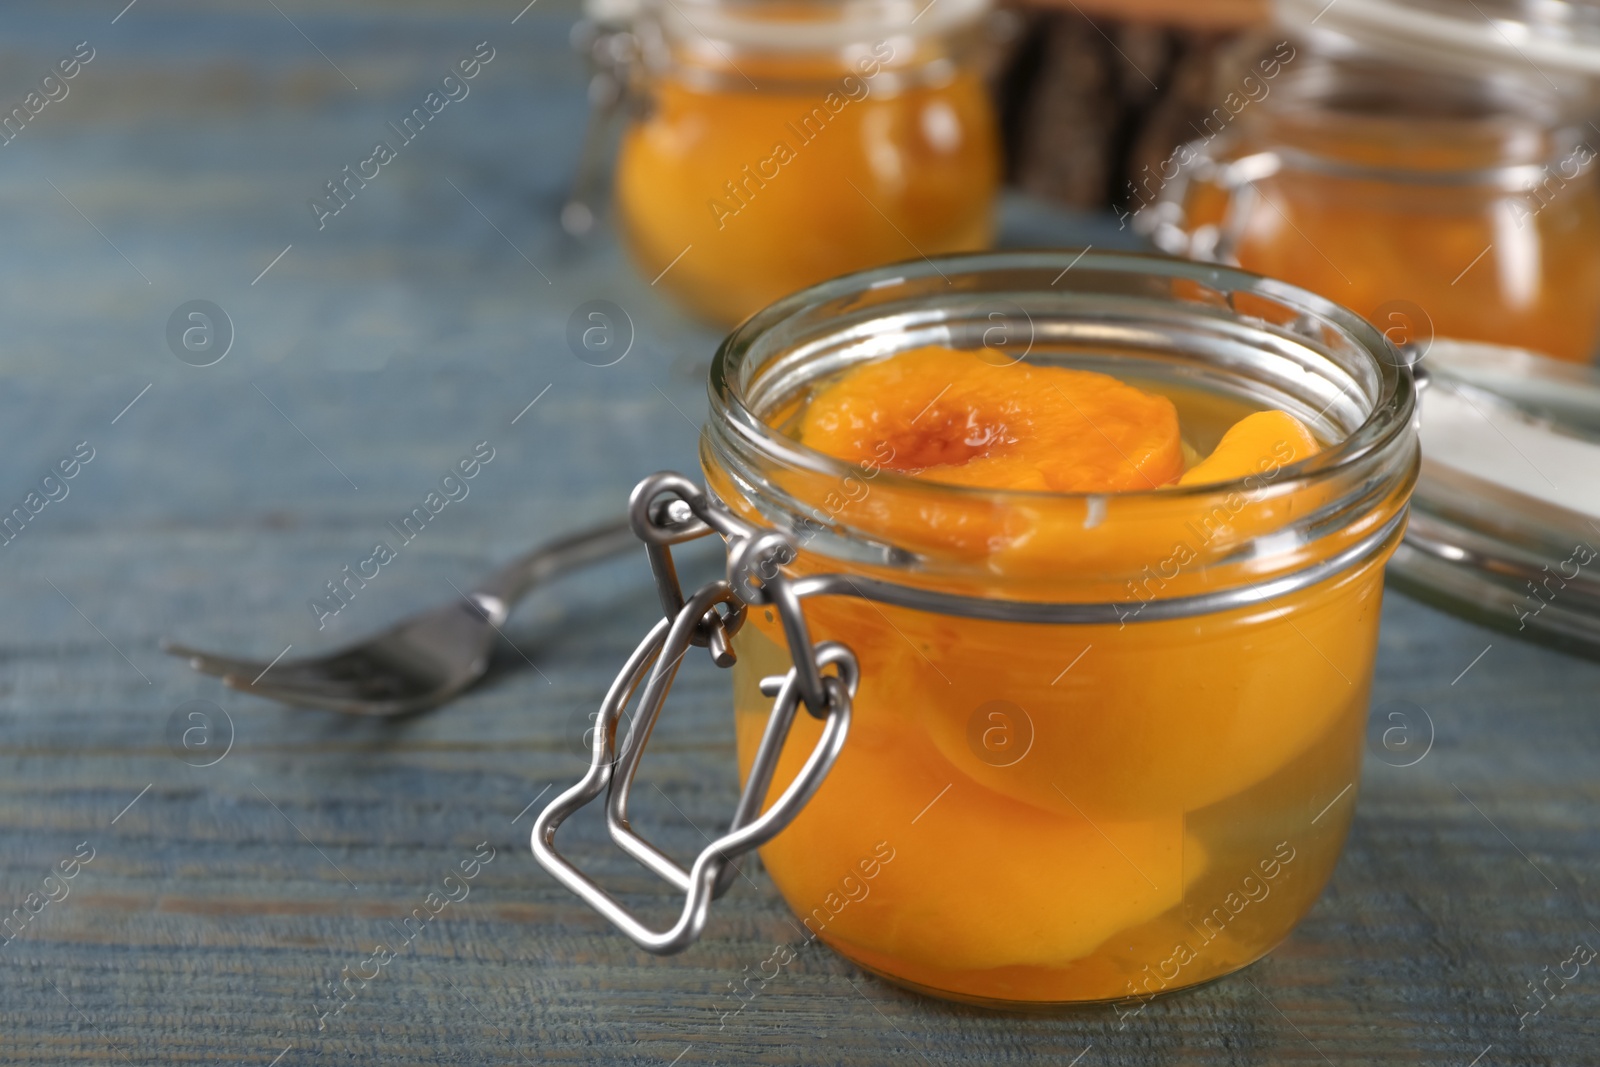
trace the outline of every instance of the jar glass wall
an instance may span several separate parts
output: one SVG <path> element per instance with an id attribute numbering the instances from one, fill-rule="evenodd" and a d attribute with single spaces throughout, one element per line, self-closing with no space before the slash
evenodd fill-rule
<path id="1" fill-rule="evenodd" d="M 1600 190 L 1595 181 L 1593 134 L 1574 105 L 1588 94 L 1490 70 L 1468 73 L 1410 68 L 1393 56 L 1368 54 L 1351 45 L 1335 50 L 1313 38 L 1282 43 L 1256 61 L 1219 78 L 1227 103 L 1203 121 L 1202 138 L 1182 147 L 1135 191 L 1136 214 L 1166 251 L 1226 262 L 1304 286 L 1370 317 L 1399 341 L 1439 336 L 1520 346 L 1572 361 L 1593 360 L 1600 331 Z"/>
<path id="2" fill-rule="evenodd" d="M 710 321 L 732 324 L 783 295 L 833 276 L 914 256 L 985 248 L 991 240 L 999 164 L 995 120 L 978 65 L 986 0 L 943 0 L 913 21 L 922 5 L 893 0 L 849 4 L 838 0 L 685 0 L 657 6 L 643 26 L 642 110 L 624 134 L 615 181 L 625 239 L 642 273 Z"/>
<path id="3" fill-rule="evenodd" d="M 982 1002 L 1043 1003 L 1141 998 L 1230 972 L 1269 951 L 1311 906 L 1334 866 L 1353 813 L 1385 560 L 1399 539 L 1417 463 L 1412 382 L 1380 335 L 1355 315 L 1294 287 L 1217 267 L 1137 256 L 1085 255 L 1039 253 L 956 258 L 887 268 L 825 284 L 766 310 L 730 335 L 713 367 L 712 411 L 701 454 L 710 492 L 750 520 L 794 533 L 801 546 L 792 574 L 839 573 L 912 591 L 917 603 L 818 595 L 804 602 L 813 637 L 850 645 L 862 667 L 849 738 L 826 781 L 793 823 L 762 849 L 763 863 L 807 930 L 866 968 L 923 991 Z M 810 394 L 847 368 L 927 344 L 993 351 L 997 324 L 1028 363 L 1100 371 L 1170 397 L 1203 452 L 1241 412 L 1274 407 L 1299 416 L 1326 445 L 1314 458 L 1224 484 L 1109 494 L 995 491 L 931 483 L 885 469 L 843 463 L 799 445 L 788 429 Z M 735 717 L 742 772 L 747 770 L 770 707 L 759 682 L 790 664 L 779 620 L 754 607 L 735 641 Z M 772 790 L 790 781 L 821 727 L 800 716 Z"/>

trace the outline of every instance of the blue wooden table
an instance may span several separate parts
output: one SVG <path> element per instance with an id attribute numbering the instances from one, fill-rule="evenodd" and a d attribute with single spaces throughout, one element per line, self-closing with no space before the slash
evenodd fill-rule
<path id="1" fill-rule="evenodd" d="M 1150 1005 L 1124 1028 L 1109 1008 L 1015 1017 L 933 1002 L 882 984 L 821 949 L 809 949 L 733 1018 L 730 984 L 796 936 L 775 890 L 758 869 L 719 906 L 703 943 L 673 959 L 646 958 L 555 885 L 526 852 L 531 802 L 580 774 L 585 718 L 653 611 L 648 574 L 636 559 L 552 587 L 512 620 L 490 681 L 441 712 L 402 723 L 352 721 L 237 696 L 157 651 L 161 636 L 264 657 L 315 652 L 437 601 L 531 542 L 616 513 L 635 479 L 665 465 L 692 471 L 714 333 L 685 319 L 631 272 L 609 235 L 574 245 L 551 227 L 584 118 L 583 75 L 566 44 L 571 4 L 198 2 L 100 0 L 0 9 L 0 110 L 27 112 L 0 151 L 0 506 L 21 508 L 0 555 L 0 917 L 0 1063 L 625 1063 L 1480 1064 L 1600 1062 L 1600 962 L 1532 997 L 1580 944 L 1600 948 L 1600 667 L 1478 629 L 1390 593 L 1374 705 L 1410 716 L 1409 748 L 1373 744 L 1350 846 L 1317 909 L 1273 955 L 1242 974 Z M 690 667 L 659 730 L 637 816 L 680 856 L 693 853 L 736 795 L 726 679 Z M 493 449 L 466 498 L 453 502 L 322 629 L 309 606 L 475 447 Z M 333 215 L 324 185 L 373 155 L 373 144 L 475 52 L 478 75 Z M 577 360 L 564 340 L 568 316 L 591 298 L 624 306 L 638 330 L 628 358 L 604 369 Z M 1115 225 L 1009 204 L 1009 243 L 1117 242 Z M 641 900 L 657 886 L 621 859 L 603 871 Z M 193 300 L 226 313 L 181 343 Z M 368 975 L 335 1001 L 328 990 L 350 973 Z"/>

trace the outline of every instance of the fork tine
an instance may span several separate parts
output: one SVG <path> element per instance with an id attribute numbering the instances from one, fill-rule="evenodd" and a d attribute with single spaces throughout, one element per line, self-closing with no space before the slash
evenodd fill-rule
<path id="1" fill-rule="evenodd" d="M 278 683 L 254 684 L 251 677 L 230 672 L 222 674 L 222 681 L 228 688 L 256 696 L 298 706 L 342 708 L 348 702 L 329 694 L 325 688 L 288 685 Z"/>
<path id="2" fill-rule="evenodd" d="M 229 674 L 245 675 L 251 678 L 258 678 L 269 669 L 278 677 L 302 675 L 308 671 L 317 671 L 330 660 L 338 656 L 297 658 L 273 663 L 262 661 L 225 656 L 167 642 L 162 647 L 172 655 L 187 657 L 194 670 L 220 677 Z"/>
<path id="3" fill-rule="evenodd" d="M 278 684 L 253 684 L 249 679 L 233 674 L 224 674 L 221 679 L 228 687 L 247 694 L 291 705 L 373 717 L 385 717 L 403 714 L 412 709 L 399 701 L 378 701 L 358 696 L 359 690 L 352 687 L 348 697 L 337 696 L 325 682 L 315 687 Z"/>
<path id="4" fill-rule="evenodd" d="M 267 662 L 233 658 L 214 654 L 173 642 L 163 641 L 160 647 L 167 654 L 188 659 L 192 668 L 199 672 L 220 677 L 230 673 L 247 674 L 251 677 L 256 677 L 268 666 Z"/>

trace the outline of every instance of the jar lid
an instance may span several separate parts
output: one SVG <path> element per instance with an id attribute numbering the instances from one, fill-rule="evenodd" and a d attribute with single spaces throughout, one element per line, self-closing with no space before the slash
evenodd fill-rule
<path id="1" fill-rule="evenodd" d="M 1424 465 L 1411 504 L 1411 518 L 1405 542 L 1392 559 L 1389 570 L 1401 588 L 1475 621 L 1593 655 L 1600 655 L 1600 371 L 1503 346 L 1438 339 L 1423 359 L 1429 382 L 1419 406 Z"/>
<path id="2" fill-rule="evenodd" d="M 1475 0 L 1466 4 L 1450 0 L 1274 0 L 1278 24 L 1301 33 L 1339 36 L 1362 48 L 1395 56 L 1415 65 L 1473 69 L 1493 73 L 1495 69 L 1549 79 L 1575 75 L 1600 76 L 1600 5 L 1569 0 Z"/>
<path id="3" fill-rule="evenodd" d="M 668 34 L 683 39 L 706 40 L 766 52 L 811 52 L 838 49 L 895 38 L 925 37 L 958 29 L 980 18 L 990 8 L 990 0 L 803 0 L 797 3 L 775 3 L 765 0 L 644 0 L 646 10 L 650 11 Z"/>
<path id="4" fill-rule="evenodd" d="M 601 26 L 620 28 L 628 28 L 638 19 L 642 8 L 641 0 L 583 0 L 582 9 L 585 18 Z"/>

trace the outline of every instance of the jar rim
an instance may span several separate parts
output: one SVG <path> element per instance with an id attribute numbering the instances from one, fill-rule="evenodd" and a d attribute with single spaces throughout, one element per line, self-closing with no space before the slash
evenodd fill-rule
<path id="1" fill-rule="evenodd" d="M 1426 189 L 1461 190 L 1487 189 L 1506 194 L 1533 192 L 1543 182 L 1555 179 L 1559 170 L 1569 162 L 1576 162 L 1581 170 L 1595 155 L 1585 143 L 1574 140 L 1569 147 L 1544 162 L 1508 163 L 1499 166 L 1427 169 L 1351 163 L 1331 155 L 1320 154 L 1295 147 L 1275 146 L 1218 165 L 1225 168 L 1246 160 L 1247 181 L 1257 181 L 1285 171 L 1359 182 L 1372 182 Z M 1575 176 L 1562 176 L 1565 181 L 1575 180 Z M 1582 158 L 1587 149 L 1588 159 Z"/>
<path id="2" fill-rule="evenodd" d="M 996 271 L 1058 272 L 1056 283 L 1079 271 L 1079 278 L 1098 273 L 1197 283 L 1217 292 L 1262 297 L 1297 311 L 1311 322 L 1330 325 L 1370 357 L 1370 369 L 1378 375 L 1379 388 L 1363 421 L 1340 439 L 1309 458 L 1282 467 L 1280 485 L 1301 484 L 1341 473 L 1400 443 L 1416 418 L 1417 386 L 1408 361 L 1382 333 L 1356 313 L 1308 290 L 1231 267 L 1153 254 L 1062 250 L 976 253 L 908 260 L 836 278 L 787 296 L 748 318 L 725 337 L 713 360 L 708 380 L 711 417 L 767 458 L 807 472 L 843 478 L 856 472 L 859 466 L 807 446 L 770 424 L 743 396 L 733 374 L 759 341 L 807 310 L 902 283 L 941 277 L 955 287 L 954 278 Z M 998 501 L 1022 506 L 1030 502 L 1113 497 L 1120 499 L 1192 499 L 1245 490 L 1250 476 L 1223 482 L 1114 492 L 1064 492 L 989 488 L 935 482 L 883 468 L 874 475 L 890 488 L 933 489 L 957 499 Z M 1264 339 L 1282 336 L 1285 329 L 1234 313 Z M 1299 344 L 1313 341 L 1307 333 L 1294 338 Z"/>
<path id="3" fill-rule="evenodd" d="M 993 0 L 787 0 L 783 4 L 767 0 L 645 0 L 645 8 L 669 37 L 777 53 L 821 52 L 889 38 L 923 38 L 955 31 L 985 16 Z"/>
<path id="4" fill-rule="evenodd" d="M 1293 29 L 1286 35 L 1257 30 L 1227 48 L 1214 90 L 1241 99 L 1239 106 L 1216 107 L 1200 120 L 1205 129 L 1189 146 L 1207 145 L 1215 139 L 1248 144 L 1246 151 L 1273 151 L 1286 167 L 1329 176 L 1428 185 L 1466 186 L 1487 185 L 1515 192 L 1535 184 L 1585 145 L 1585 115 L 1574 106 L 1572 87 L 1490 69 L 1442 70 L 1406 63 L 1351 42 Z M 1256 79 L 1258 94 L 1247 91 L 1256 66 L 1275 61 L 1282 70 Z M 1366 148 L 1389 147 L 1383 158 L 1373 158 Z M 1278 54 L 1285 45 L 1294 49 L 1287 59 Z"/>
<path id="5" fill-rule="evenodd" d="M 1470 14 L 1457 5 L 1433 0 L 1348 0 L 1336 6 L 1323 0 L 1274 0 L 1274 16 L 1279 24 L 1300 32 L 1317 32 L 1381 51 L 1388 55 L 1424 61 L 1441 68 L 1483 70 L 1487 68 L 1553 70 L 1559 75 L 1591 76 L 1600 72 L 1600 23 L 1590 5 L 1563 0 L 1542 0 L 1537 4 L 1514 0 L 1474 3 Z"/>

